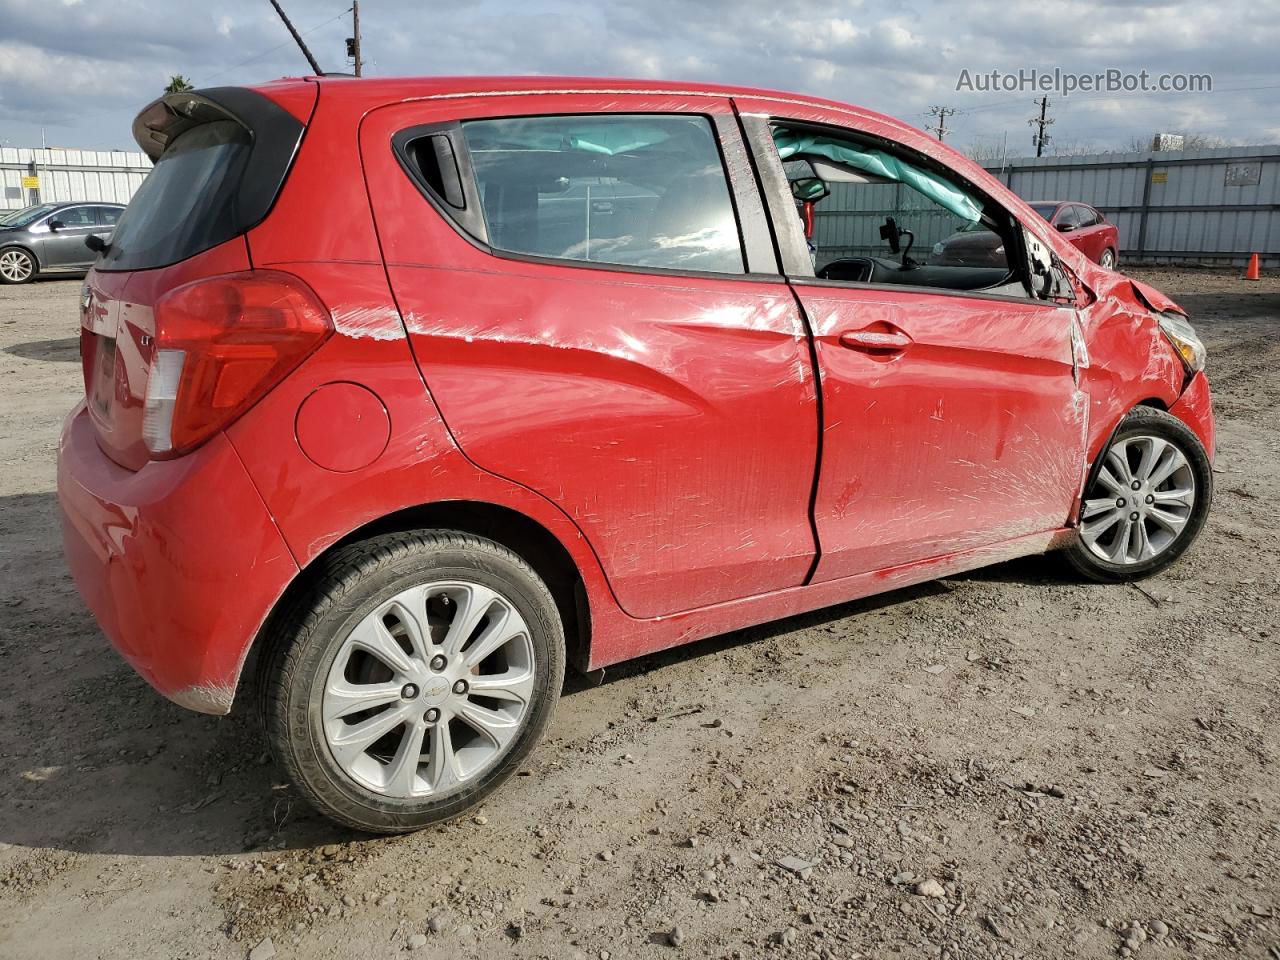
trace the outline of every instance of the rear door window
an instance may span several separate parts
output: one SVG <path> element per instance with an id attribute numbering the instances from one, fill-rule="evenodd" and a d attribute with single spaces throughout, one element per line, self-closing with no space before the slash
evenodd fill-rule
<path id="1" fill-rule="evenodd" d="M 725 170 L 711 124 L 702 116 L 650 115 L 582 115 L 465 121 L 461 127 L 479 195 L 488 243 L 498 251 L 557 259 L 687 271 L 744 274 L 742 246 Z"/>
<path id="2" fill-rule="evenodd" d="M 119 207 L 97 207 L 98 221 L 100 225 L 113 225 L 117 223 L 121 212 Z"/>

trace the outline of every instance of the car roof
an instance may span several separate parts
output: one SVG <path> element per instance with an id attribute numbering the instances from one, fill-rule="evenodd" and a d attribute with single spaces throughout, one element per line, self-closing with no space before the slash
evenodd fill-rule
<path id="1" fill-rule="evenodd" d="M 766 99 L 822 109 L 831 108 L 895 126 L 903 126 L 901 121 L 877 112 L 837 101 L 777 90 L 711 83 L 662 81 L 648 79 L 551 76 L 380 77 L 376 78 L 329 74 L 321 76 L 287 77 L 267 84 L 253 85 L 254 89 L 266 90 L 276 86 L 316 83 L 321 86 L 325 97 L 348 97 L 368 102 L 389 103 L 413 99 L 447 99 L 489 96 L 511 96 L 545 94 L 644 94 L 751 98 Z"/>

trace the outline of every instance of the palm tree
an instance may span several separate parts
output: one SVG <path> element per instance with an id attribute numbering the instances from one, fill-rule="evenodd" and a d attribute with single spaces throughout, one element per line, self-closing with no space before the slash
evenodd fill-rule
<path id="1" fill-rule="evenodd" d="M 166 94 L 181 92 L 193 89 L 192 85 L 187 78 L 181 75 L 173 75 L 165 89 Z"/>

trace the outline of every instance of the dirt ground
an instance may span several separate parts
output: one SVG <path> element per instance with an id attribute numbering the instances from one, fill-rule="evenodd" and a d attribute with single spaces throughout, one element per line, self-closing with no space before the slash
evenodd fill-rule
<path id="1" fill-rule="evenodd" d="M 1180 564 L 1138 588 L 1079 584 L 1052 558 L 1030 559 L 753 629 L 611 669 L 600 684 L 572 677 L 546 740 L 526 768 L 472 817 L 409 837 L 372 840 L 327 824 L 280 785 L 250 716 L 217 719 L 188 713 L 153 694 L 108 647 L 79 601 L 59 557 L 53 464 L 60 419 L 79 397 L 75 280 L 0 288 L 0 864 L 0 958 L 381 958 L 412 951 L 423 958 L 892 957 L 1280 957 L 1280 590 L 1280 281 L 1249 284 L 1224 274 L 1146 270 L 1140 274 L 1180 299 L 1207 340 L 1219 421 L 1216 505 L 1203 538 Z"/>

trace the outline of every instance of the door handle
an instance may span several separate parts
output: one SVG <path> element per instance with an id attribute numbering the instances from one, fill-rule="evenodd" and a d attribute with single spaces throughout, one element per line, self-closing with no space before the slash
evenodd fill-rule
<path id="1" fill-rule="evenodd" d="M 859 351 L 875 353 L 901 353 L 911 346 L 913 341 L 906 333 L 896 328 L 875 330 L 867 329 L 843 332 L 839 338 L 841 346 Z"/>

